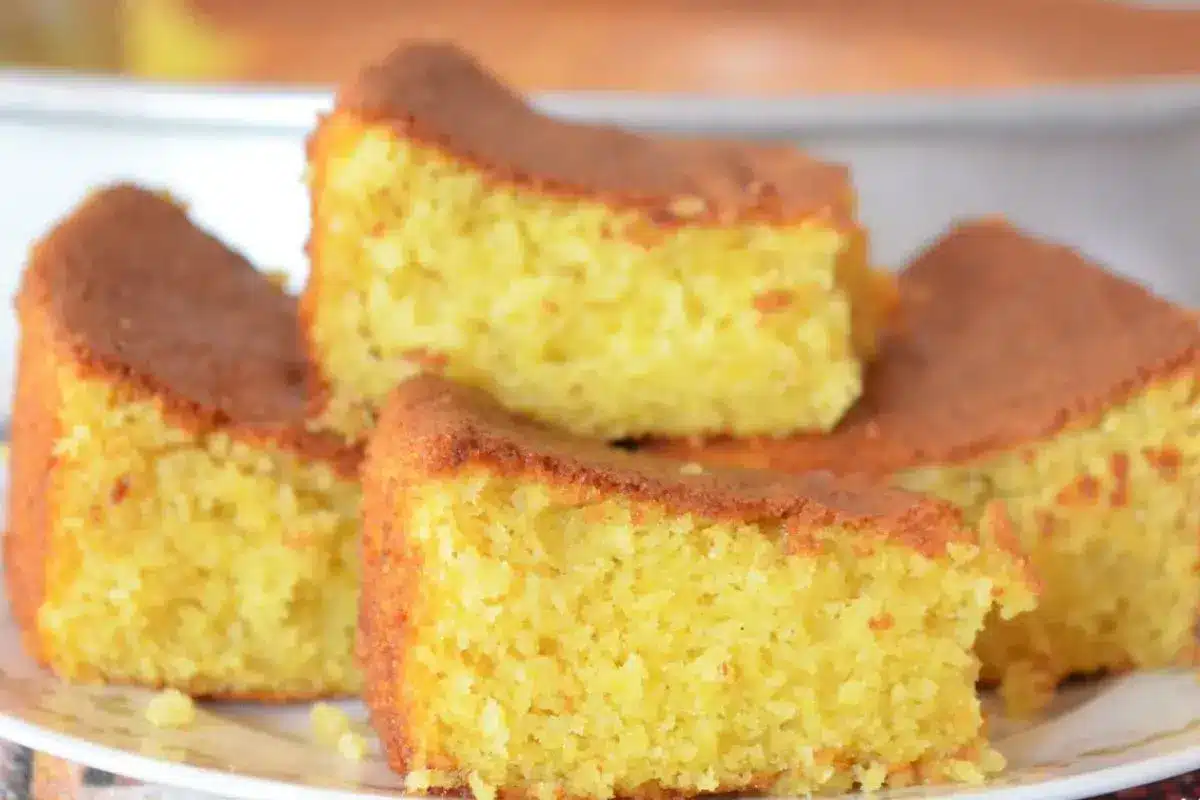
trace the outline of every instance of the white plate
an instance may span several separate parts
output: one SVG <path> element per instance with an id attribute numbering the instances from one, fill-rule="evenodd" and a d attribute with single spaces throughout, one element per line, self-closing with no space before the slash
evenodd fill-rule
<path id="1" fill-rule="evenodd" d="M 1118 269 L 1183 302 L 1200 303 L 1199 228 L 1194 222 L 1200 187 L 1200 81 L 1173 84 L 986 98 L 957 97 L 767 103 L 597 96 L 548 98 L 548 104 L 573 116 L 683 131 L 789 138 L 853 165 L 879 259 L 895 265 L 959 214 L 1005 213 L 1029 228 L 1076 244 Z M 95 85 L 0 74 L 0 162 L 18 192 L 0 193 L 0 297 L 12 294 L 28 244 L 91 187 L 109 180 L 132 179 L 164 186 L 190 201 L 198 219 L 267 267 L 289 269 L 295 283 L 302 282 L 307 203 L 301 182 L 303 139 L 326 95 L 162 89 L 120 83 Z M 68 687 L 43 674 L 23 656 L 7 606 L 0 601 L 0 737 L 64 758 L 152 783 L 230 797 L 298 800 L 400 796 L 399 783 L 374 750 L 363 764 L 349 763 L 314 743 L 308 733 L 308 707 L 206 706 L 197 724 L 185 731 L 159 731 L 141 716 L 148 694 L 133 690 Z M 993 736 L 1010 761 L 1011 771 L 984 789 L 923 789 L 879 795 L 881 799 L 922 797 L 1039 800 L 1089 797 L 1200 768 L 1200 685 L 1192 672 L 1139 675 L 1071 690 L 1038 725 L 993 724 Z M 0 354 L 13 346 L 15 319 L 0 313 Z M 13 363 L 0 357 L 0 404 L 8 399 Z M 362 707 L 349 703 L 346 709 L 362 719 Z"/>
<path id="2" fill-rule="evenodd" d="M 143 713 L 152 692 L 135 689 L 71 686 L 43 672 L 25 655 L 6 600 L 0 599 L 0 737 L 60 758 L 149 783 L 197 793 L 195 798 L 216 796 L 250 800 L 355 800 L 404 797 L 401 780 L 386 767 L 377 743 L 365 724 L 365 711 L 359 702 L 340 703 L 371 743 L 363 762 L 349 762 L 311 738 L 308 704 L 277 706 L 213 703 L 203 705 L 195 723 L 183 729 L 159 729 L 147 722 Z M 876 800 L 923 797 L 950 800 L 1074 800 L 1151 782 L 1200 767 L 1200 675 L 1193 670 L 1138 674 L 1071 688 L 1037 722 L 1015 723 L 994 712 L 991 722 L 993 743 L 1009 758 L 1009 769 L 985 787 L 924 787 L 874 794 Z M 0 486 L 7 482 L 0 466 Z"/>

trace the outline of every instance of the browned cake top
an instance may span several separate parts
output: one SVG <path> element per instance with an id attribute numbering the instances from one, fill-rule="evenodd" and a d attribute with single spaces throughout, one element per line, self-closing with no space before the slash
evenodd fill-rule
<path id="1" fill-rule="evenodd" d="M 400 46 L 380 63 L 367 68 L 339 94 L 338 108 L 370 120 L 393 122 L 403 134 L 430 141 L 484 168 L 502 180 L 568 193 L 592 195 L 637 204 L 667 207 L 680 198 L 704 200 L 706 210 L 676 205 L 676 213 L 687 218 L 712 215 L 719 219 L 763 215 L 791 220 L 819 213 L 844 214 L 854 198 L 846 168 L 818 162 L 789 146 L 648 137 L 614 128 L 567 123 L 540 114 L 464 52 L 447 43 L 419 42 Z"/>
<path id="2" fill-rule="evenodd" d="M 20 292 L 20 303 L 35 303 L 47 311 L 57 332 L 79 361 L 112 377 L 134 381 L 206 422 L 269 432 L 295 432 L 303 426 L 306 408 L 304 354 L 298 335 L 297 302 L 244 258 L 192 224 L 183 208 L 155 193 L 129 185 L 117 185 L 95 193 L 36 246 Z"/>
<path id="3" fill-rule="evenodd" d="M 1200 363 L 1200 329 L 1194 316 L 1130 281 L 1109 272 L 1070 248 L 1036 239 L 997 219 L 961 223 L 917 258 L 898 279 L 906 327 L 888 340 L 867 378 L 864 396 L 831 436 L 801 436 L 779 441 L 723 441 L 702 445 L 712 456 L 740 452 L 739 464 L 749 461 L 792 469 L 814 468 L 885 473 L 911 466 L 955 462 L 1025 444 L 1034 444 L 1070 425 L 1085 424 L 1156 379 Z M 689 446 L 676 443 L 664 449 L 683 453 Z"/>
<path id="4" fill-rule="evenodd" d="M 939 553 L 948 541 L 972 538 L 964 529 L 959 512 L 946 503 L 855 479 L 837 479 L 827 473 L 792 475 L 755 470 L 715 469 L 693 474 L 681 463 L 642 453 L 632 453 L 564 434 L 506 411 L 485 393 L 432 375 L 413 378 L 401 385 L 390 398 L 370 450 L 376 463 L 403 463 L 403 470 L 429 475 L 446 474 L 474 462 L 514 476 L 662 505 L 681 513 L 694 513 L 712 519 L 782 522 L 787 530 L 798 533 L 829 525 L 874 530 L 923 552 Z"/>

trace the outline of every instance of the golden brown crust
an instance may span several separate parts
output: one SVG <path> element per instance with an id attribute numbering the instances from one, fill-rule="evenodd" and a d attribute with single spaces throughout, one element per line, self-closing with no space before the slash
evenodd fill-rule
<path id="1" fill-rule="evenodd" d="M 847 168 L 816 161 L 792 146 L 650 137 L 608 127 L 567 123 L 536 113 L 528 103 L 459 48 L 442 42 L 403 43 L 379 63 L 368 67 L 338 94 L 337 109 L 366 121 L 391 123 L 403 135 L 438 147 L 485 170 L 493 180 L 555 193 L 651 209 L 653 218 L 662 223 L 759 219 L 793 221 L 823 214 L 844 221 L 854 198 Z"/>
<path id="2" fill-rule="evenodd" d="M 590 496 L 620 495 L 639 502 L 658 504 L 678 513 L 693 513 L 710 519 L 781 522 L 799 547 L 806 532 L 833 525 L 880 534 L 924 553 L 939 554 L 950 540 L 973 539 L 963 526 L 960 512 L 950 504 L 858 479 L 838 479 L 827 473 L 796 475 L 737 469 L 719 469 L 693 474 L 678 462 L 612 448 L 599 443 L 568 436 L 506 411 L 483 392 L 428 374 L 405 381 L 390 397 L 370 448 L 375 463 L 395 461 L 401 470 L 421 475 L 449 474 L 467 464 L 481 464 L 492 470 L 571 488 Z"/>
<path id="3" fill-rule="evenodd" d="M 403 483 L 406 478 L 392 459 L 392 447 L 382 446 L 375 450 L 375 462 L 369 447 L 362 471 L 363 492 L 362 509 L 363 534 L 360 553 L 364 578 L 360 596 L 356 648 L 356 655 L 364 677 L 364 700 L 371 714 L 372 724 L 381 741 L 389 764 L 399 773 L 407 773 L 412 749 L 408 739 L 410 698 L 400 696 L 400 679 L 416 628 L 409 619 L 421 581 L 422 563 L 418 552 L 396 526 L 405 517 Z"/>
<path id="4" fill-rule="evenodd" d="M 54 346 L 88 373 L 129 386 L 160 399 L 175 423 L 193 430 L 220 430 L 252 444 L 269 443 L 332 463 L 345 478 L 355 477 L 359 455 L 335 437 L 306 433 L 306 359 L 300 338 L 297 302 L 241 256 L 192 224 L 184 210 L 160 195 L 130 185 L 118 185 L 95 193 L 36 246 L 18 297 L 18 309 L 43 309 L 48 325 L 44 346 Z"/>
<path id="5" fill-rule="evenodd" d="M 322 300 L 322 285 L 324 277 L 324 227 L 317 222 L 324 218 L 320 208 L 325 196 L 326 170 L 329 160 L 344 148 L 342 129 L 331 127 L 326 119 L 322 121 L 306 140 L 306 159 L 309 166 L 309 204 L 311 224 L 305 250 L 310 266 L 304 289 L 299 300 L 298 317 L 300 339 L 306 355 L 306 391 L 308 399 L 305 413 L 312 419 L 318 419 L 327 407 L 331 394 L 328 377 L 323 372 L 313 336 L 317 306 Z"/>
<path id="6" fill-rule="evenodd" d="M 959 463 L 992 453 L 1039 442 L 1067 428 L 1089 424 L 1107 409 L 1128 399 L 1155 381 L 1200 369 L 1200 331 L 1193 314 L 1096 265 L 1074 250 L 1034 238 L 997 219 L 961 223 L 917 258 L 899 277 L 905 327 L 888 338 L 867 375 L 863 397 L 831 435 L 769 439 L 651 442 L 647 449 L 677 457 L 789 470 L 828 469 L 841 474 L 860 472 L 883 475 L 914 466 Z"/>
<path id="7" fill-rule="evenodd" d="M 21 314 L 18 363 L 13 411 L 8 502 L 8 528 L 4 538 L 4 571 L 8 599 L 26 651 L 42 664 L 48 658 L 38 634 L 37 617 L 45 592 L 45 572 L 51 516 L 49 498 L 55 467 L 54 444 L 58 437 L 59 423 L 55 412 L 58 406 L 59 391 L 55 371 L 56 365 L 50 344 L 52 333 L 41 309 L 31 309 Z"/>

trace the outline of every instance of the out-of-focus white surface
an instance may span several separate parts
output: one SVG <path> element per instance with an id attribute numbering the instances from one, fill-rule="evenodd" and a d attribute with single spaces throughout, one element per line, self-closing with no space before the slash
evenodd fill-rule
<path id="1" fill-rule="evenodd" d="M 1181 302 L 1200 305 L 1200 82 L 1129 90 L 1063 92 L 1007 98 L 963 98 L 961 108 L 943 99 L 871 101 L 842 98 L 828 102 L 825 118 L 817 100 L 720 106 L 696 97 L 650 107 L 645 101 L 561 96 L 548 103 L 570 115 L 687 132 L 720 132 L 794 139 L 853 168 L 878 261 L 896 267 L 958 216 L 1001 213 L 1034 231 L 1079 246 L 1094 257 Z M 91 188 L 115 180 L 131 180 L 169 189 L 191 203 L 195 217 L 265 267 L 289 269 L 297 286 L 303 283 L 308 201 L 302 184 L 304 136 L 328 98 L 320 94 L 198 91 L 189 107 L 186 91 L 173 88 L 159 92 L 105 82 L 91 95 L 76 81 L 57 83 L 0 73 L 0 266 L 0 297 L 12 297 L 29 245 Z M 16 328 L 11 314 L 0 314 L 0 352 L 11 352 Z M 0 359 L 0 397 L 10 397 L 12 359 Z M 236 109 L 255 119 L 242 125 L 228 118 Z"/>

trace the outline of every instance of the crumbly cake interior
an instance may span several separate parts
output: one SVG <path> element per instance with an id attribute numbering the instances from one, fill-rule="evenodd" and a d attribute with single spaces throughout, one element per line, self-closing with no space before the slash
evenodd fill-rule
<path id="1" fill-rule="evenodd" d="M 579 434 L 612 438 L 645 434 L 770 433 L 831 428 L 861 392 L 860 359 L 874 347 L 879 303 L 886 303 L 883 277 L 868 268 L 863 233 L 838 229 L 823 216 L 786 225 L 748 222 L 724 226 L 655 224 L 645 212 L 491 183 L 483 172 L 429 146 L 399 137 L 390 125 L 362 123 L 345 113 L 327 119 L 314 144 L 314 277 L 305 299 L 310 346 L 327 389 L 324 424 L 354 438 L 370 428 L 384 395 L 406 376 L 427 369 L 487 390 L 508 407 Z"/>
<path id="2" fill-rule="evenodd" d="M 815 531 L 800 553 L 776 521 L 735 523 L 676 513 L 616 496 L 605 498 L 470 467 L 460 474 L 409 480 L 393 508 L 378 510 L 369 502 L 365 530 L 367 562 L 386 565 L 370 578 L 368 659 L 392 659 L 389 684 L 371 686 L 372 704 L 386 742 L 391 722 L 400 726 L 390 754 L 413 790 L 466 785 L 480 798 L 492 797 L 498 787 L 540 797 L 605 797 L 660 790 L 694 792 L 753 787 L 791 792 L 955 779 L 977 782 L 1004 763 L 983 741 L 972 645 L 988 611 L 999 601 L 1007 615 L 1029 607 L 1033 596 L 1008 553 L 967 542 L 949 543 L 945 557 L 933 558 L 883 539 L 833 526 Z"/>
<path id="3" fill-rule="evenodd" d="M 52 480 L 44 600 L 36 618 L 42 654 L 58 673 L 72 680 L 171 685 L 194 695 L 303 696 L 358 692 L 362 680 L 352 659 L 359 567 L 356 550 L 360 488 L 321 462 L 309 462 L 268 443 L 250 445 L 219 431 L 193 434 L 164 417 L 160 403 L 125 386 L 93 377 L 66 359 L 50 364 L 61 400 Z"/>
<path id="4" fill-rule="evenodd" d="M 710 443 L 668 442 L 650 446 L 689 459 L 800 471 L 866 472 L 951 500 L 975 519 L 991 501 L 1006 502 L 1023 548 L 1046 585 L 1038 610 L 1008 624 L 989 624 L 979 645 L 987 678 L 1003 680 L 1010 708 L 1028 711 L 1050 698 L 1053 685 L 1074 673 L 1161 667 L 1193 660 L 1200 589 L 1197 531 L 1200 527 L 1200 390 L 1197 377 L 1200 341 L 1195 315 L 1105 268 L 1078 250 L 1026 234 L 1002 220 L 982 219 L 957 224 L 906 267 L 897 280 L 906 318 L 905 331 L 887 340 L 859 401 L 831 436 L 797 436 L 783 441 L 727 439 Z"/>
<path id="5" fill-rule="evenodd" d="M 909 470 L 895 476 L 899 485 L 945 498 L 963 507 L 968 519 L 978 520 L 989 501 L 1005 500 L 1021 545 L 1045 585 L 1037 609 L 1010 621 L 996 620 L 987 626 L 978 646 L 987 677 L 1008 679 L 1005 689 L 1015 710 L 1033 708 L 1046 699 L 1055 682 L 1072 673 L 1162 666 L 1193 657 L 1196 611 L 1200 604 L 1200 505 L 1200 380 L 1191 372 L 1155 383 L 1088 426 L 1068 429 L 1052 439 L 964 464 Z"/>

